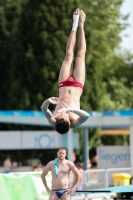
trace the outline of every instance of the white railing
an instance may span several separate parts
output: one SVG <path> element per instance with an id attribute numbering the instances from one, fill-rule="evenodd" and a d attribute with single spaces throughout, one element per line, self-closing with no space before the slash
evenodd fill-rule
<path id="1" fill-rule="evenodd" d="M 98 188 L 109 187 L 114 185 L 114 181 L 112 177 L 112 174 L 121 173 L 127 173 L 132 175 L 132 168 L 111 168 L 107 169 L 89 169 L 84 171 L 84 180 L 82 182 L 83 187 L 90 188 L 96 189 Z"/>
<path id="2" fill-rule="evenodd" d="M 109 172 L 125 172 L 123 173 L 127 172 L 131 173 L 131 168 L 108 168 L 110 169 L 106 169 L 106 187 L 109 187 Z M 110 177 L 111 179 L 111 176 Z"/>
<path id="3" fill-rule="evenodd" d="M 106 178 L 106 169 L 89 169 L 85 171 L 84 185 L 87 187 L 88 186 L 93 188 L 102 187 L 99 185 L 104 184 L 103 188 L 105 186 Z M 99 178 L 101 174 L 102 178 L 102 180 L 99 184 Z"/>

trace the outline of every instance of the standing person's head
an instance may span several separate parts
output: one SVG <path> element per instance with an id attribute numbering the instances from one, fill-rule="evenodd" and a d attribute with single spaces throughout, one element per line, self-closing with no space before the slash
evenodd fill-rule
<path id="1" fill-rule="evenodd" d="M 8 156 L 7 154 L 6 159 L 11 160 L 11 158 L 9 154 Z"/>
<path id="2" fill-rule="evenodd" d="M 57 153 L 57 158 L 60 160 L 64 160 L 66 156 L 67 152 L 66 148 L 62 147 L 60 148 L 59 149 Z"/>
<path id="3" fill-rule="evenodd" d="M 83 163 L 79 161 L 75 163 L 75 165 L 79 170 L 82 169 L 83 169 Z"/>
<path id="4" fill-rule="evenodd" d="M 61 114 L 57 119 L 56 117 L 55 127 L 56 131 L 61 134 L 66 134 L 69 130 L 70 125 L 70 121 L 68 115 L 65 113 Z"/>

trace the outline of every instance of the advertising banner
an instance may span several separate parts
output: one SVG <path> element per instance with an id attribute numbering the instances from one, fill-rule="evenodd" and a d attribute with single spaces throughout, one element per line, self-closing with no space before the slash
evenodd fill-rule
<path id="1" fill-rule="evenodd" d="M 28 173 L 15 174 L 9 173 L 11 174 L 0 174 L 0 200 L 39 200 L 40 198 L 43 199 L 48 199 L 48 194 L 46 191 L 41 179 L 41 173 L 32 173 L 28 174 Z M 47 173 L 46 179 L 49 187 L 51 188 L 51 173 L 49 173 L 48 175 Z"/>
<path id="2" fill-rule="evenodd" d="M 49 131 L 44 130 L 46 131 L 0 131 L 0 150 L 6 150 L 10 149 L 15 150 L 20 149 L 18 150 L 25 149 L 55 149 L 63 146 L 66 147 L 67 147 L 68 143 L 68 136 L 67 134 L 62 136 L 55 131 Z M 74 133 L 73 131 L 72 136 L 73 143 L 72 141 L 73 147 L 74 148 L 79 148 L 79 142 L 78 133 Z M 8 139 L 9 137 L 10 139 L 10 140 Z"/>
<path id="3" fill-rule="evenodd" d="M 101 169 L 115 168 L 119 168 L 130 167 L 130 150 L 129 146 L 100 146 L 97 148 L 98 162 L 98 168 Z"/>

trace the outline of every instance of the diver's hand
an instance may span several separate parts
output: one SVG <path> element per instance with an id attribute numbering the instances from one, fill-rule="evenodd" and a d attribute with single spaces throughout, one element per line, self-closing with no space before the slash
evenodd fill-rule
<path id="1" fill-rule="evenodd" d="M 67 104 L 63 102 L 63 104 L 65 107 L 66 108 L 70 108 Z"/>
<path id="2" fill-rule="evenodd" d="M 57 111 L 61 113 L 72 112 L 72 108 L 62 108 Z"/>
<path id="3" fill-rule="evenodd" d="M 67 112 L 73 112 L 73 109 L 65 103 L 63 101 L 63 105 L 66 106 L 58 110 L 58 112 L 66 113 Z"/>
<path id="4" fill-rule="evenodd" d="M 50 103 L 54 104 L 58 104 L 59 102 L 59 98 L 55 97 L 51 97 L 48 99 Z"/>
<path id="5" fill-rule="evenodd" d="M 66 113 L 67 112 L 73 112 L 73 109 L 63 102 L 63 105 L 66 106 L 58 110 L 58 112 Z"/>

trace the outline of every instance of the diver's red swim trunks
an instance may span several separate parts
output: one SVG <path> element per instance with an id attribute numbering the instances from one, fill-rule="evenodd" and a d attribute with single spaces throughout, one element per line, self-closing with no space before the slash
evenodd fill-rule
<path id="1" fill-rule="evenodd" d="M 68 79 L 64 81 L 59 83 L 58 86 L 58 88 L 63 87 L 70 86 L 77 87 L 81 87 L 79 88 L 83 89 L 84 85 L 74 79 L 72 78 L 74 77 L 69 77 Z"/>

